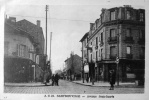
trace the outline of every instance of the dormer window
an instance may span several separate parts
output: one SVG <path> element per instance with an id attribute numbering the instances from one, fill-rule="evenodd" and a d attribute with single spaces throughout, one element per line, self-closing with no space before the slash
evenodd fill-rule
<path id="1" fill-rule="evenodd" d="M 126 19 L 128 20 L 132 19 L 131 18 L 130 14 L 131 16 L 130 11 L 127 11 L 126 16 L 127 14 Z"/>
<path id="2" fill-rule="evenodd" d="M 143 17 L 144 17 L 143 13 L 140 13 L 140 21 L 143 21 Z"/>
<path id="3" fill-rule="evenodd" d="M 115 11 L 111 11 L 110 15 L 111 14 L 111 15 L 110 18 L 111 16 L 111 20 L 115 20 Z"/>

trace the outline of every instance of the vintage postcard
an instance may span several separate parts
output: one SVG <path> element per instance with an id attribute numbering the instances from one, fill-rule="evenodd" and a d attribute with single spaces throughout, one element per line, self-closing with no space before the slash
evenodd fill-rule
<path id="1" fill-rule="evenodd" d="M 1 19 L 1 41 L 2 45 L 1 64 L 2 74 L 1 94 L 0 100 L 7 100 L 22 99 L 24 100 L 32 98 L 37 99 L 91 99 L 118 99 L 141 100 L 139 99 L 147 100 L 148 98 L 146 94 L 148 92 L 147 85 L 147 74 L 146 60 L 147 50 L 147 28 L 146 21 L 148 17 L 146 17 L 147 10 L 146 5 L 147 1 L 143 0 L 130 1 L 128 0 L 105 0 L 107 1 L 99 0 L 55 0 L 55 2 L 51 0 L 40 1 L 30 0 L 26 0 L 26 3 L 23 3 L 19 0 L 7 0 L 1 3 L 0 7 Z"/>

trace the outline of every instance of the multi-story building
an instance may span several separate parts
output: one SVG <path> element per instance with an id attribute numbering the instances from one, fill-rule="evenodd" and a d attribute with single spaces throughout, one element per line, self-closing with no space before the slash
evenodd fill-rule
<path id="1" fill-rule="evenodd" d="M 67 79 L 73 80 L 76 79 L 81 79 L 81 73 L 82 61 L 81 57 L 76 54 L 71 53 L 70 58 L 68 58 L 65 60 L 65 64 L 67 75 Z"/>
<path id="2" fill-rule="evenodd" d="M 16 22 L 16 18 L 10 16 L 8 20 L 6 17 L 5 21 L 5 25 L 4 40 L 5 44 L 4 45 L 4 78 L 6 82 L 25 82 L 34 81 L 35 79 L 40 80 L 41 80 L 42 75 L 43 71 L 39 63 L 41 58 L 40 57 L 38 54 L 39 51 L 42 51 L 42 48 L 38 47 L 38 41 L 33 38 L 37 36 L 32 36 L 28 31 L 18 27 L 18 23 Z M 43 44 L 39 44 L 41 45 L 44 45 L 44 41 L 43 39 Z M 44 53 L 40 53 L 43 55 L 44 55 Z M 37 32 L 39 32 L 38 30 Z"/>
<path id="3" fill-rule="evenodd" d="M 90 23 L 90 28 L 89 33 L 87 38 L 87 56 L 88 60 L 90 77 L 93 79 L 98 80 L 108 81 L 109 71 L 109 70 L 114 69 L 116 72 L 118 81 L 133 81 L 138 78 L 143 80 L 144 78 L 145 60 L 145 10 L 143 9 L 134 9 L 133 7 L 129 6 L 125 6 L 123 7 L 117 7 L 109 9 L 102 9 L 102 12 L 99 19 L 96 20 L 95 23 Z M 81 40 L 82 44 L 86 40 Z M 86 52 L 86 51 L 82 50 L 82 52 Z M 81 53 L 84 54 L 86 53 Z"/>

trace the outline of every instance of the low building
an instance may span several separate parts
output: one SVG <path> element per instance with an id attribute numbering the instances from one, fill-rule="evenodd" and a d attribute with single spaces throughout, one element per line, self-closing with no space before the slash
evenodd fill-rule
<path id="1" fill-rule="evenodd" d="M 71 53 L 70 58 L 68 58 L 65 60 L 65 64 L 67 76 L 67 79 L 72 80 L 76 80 L 81 79 L 81 71 L 82 63 L 81 59 L 82 61 L 81 57 L 76 54 Z"/>
<path id="2" fill-rule="evenodd" d="M 18 27 L 16 20 L 17 19 L 13 17 L 9 17 L 9 19 L 6 18 L 5 21 L 4 38 L 4 59 L 4 78 L 5 82 L 26 82 L 35 81 L 35 79 L 36 79 L 41 81 L 41 79 L 43 71 L 40 66 L 39 64 L 40 60 L 39 61 L 40 57 L 36 54 L 38 54 L 38 47 L 37 45 L 38 43 L 31 34 L 28 33 L 28 31 L 24 30 L 23 29 Z"/>

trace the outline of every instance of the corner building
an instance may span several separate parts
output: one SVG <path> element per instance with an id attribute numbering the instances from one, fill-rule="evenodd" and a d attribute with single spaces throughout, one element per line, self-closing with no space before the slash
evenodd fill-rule
<path id="1" fill-rule="evenodd" d="M 134 9 L 133 7 L 129 6 L 126 6 L 122 7 L 117 7 L 109 9 L 102 9 L 102 12 L 99 19 L 97 19 L 94 23 L 90 23 L 90 28 L 89 33 L 87 39 L 87 46 L 86 44 L 87 52 L 87 58 L 89 66 L 89 76 L 90 78 L 95 80 L 96 81 L 108 81 L 109 75 L 109 70 L 113 69 L 116 71 L 118 80 L 122 82 L 140 80 L 144 82 L 145 59 L 145 10 L 143 9 Z M 86 39 L 82 38 L 81 40 L 82 44 Z M 83 51 L 82 49 L 82 54 L 84 54 Z M 85 55 L 82 55 L 82 59 L 83 57 Z M 84 59 L 83 62 L 84 64 Z"/>

